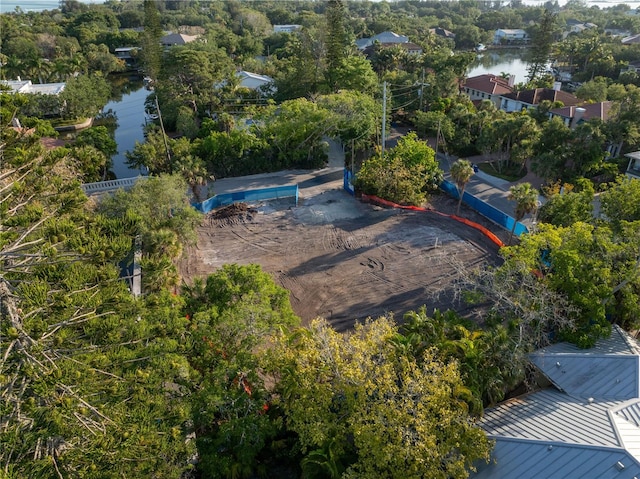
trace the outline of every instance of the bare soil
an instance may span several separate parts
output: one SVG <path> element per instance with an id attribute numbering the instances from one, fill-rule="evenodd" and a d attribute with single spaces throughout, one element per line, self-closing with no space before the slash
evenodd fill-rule
<path id="1" fill-rule="evenodd" d="M 223 212 L 216 211 L 206 215 L 199 229 L 197 245 L 189 248 L 179 267 L 182 276 L 188 284 L 196 277 L 204 277 L 227 263 L 247 264 L 256 263 L 273 276 L 274 280 L 289 291 L 292 307 L 305 324 L 315 317 L 324 317 L 338 330 L 350 329 L 355 321 L 391 313 L 398 321 L 408 311 L 427 305 L 427 311 L 453 309 L 468 317 L 478 313 L 457 301 L 452 293 L 461 263 L 467 270 L 500 263 L 498 248 L 480 232 L 453 219 L 431 212 L 417 212 L 395 209 L 387 209 L 363 203 L 340 188 L 339 181 L 330 184 L 302 190 L 298 207 L 290 199 L 234 207 Z M 429 207 L 444 213 L 455 213 L 457 201 L 443 194 L 437 194 L 430 201 Z M 509 234 L 469 209 L 462 209 L 461 215 L 486 226 L 505 241 Z"/>

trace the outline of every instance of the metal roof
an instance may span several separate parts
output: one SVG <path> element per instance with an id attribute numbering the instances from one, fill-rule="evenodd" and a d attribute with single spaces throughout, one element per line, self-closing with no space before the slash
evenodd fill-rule
<path id="1" fill-rule="evenodd" d="M 577 444 L 622 447 L 622 443 L 615 429 L 613 422 L 608 413 L 609 409 L 618 406 L 623 402 L 595 401 L 591 404 L 587 401 L 569 396 L 552 388 L 543 390 L 504 402 L 494 408 L 486 410 L 480 425 L 490 436 L 552 441 Z"/>
<path id="2" fill-rule="evenodd" d="M 578 479 L 637 479 L 640 475 L 640 464 L 622 448 L 606 448 L 537 441 L 525 441 L 514 439 L 498 438 L 492 455 L 493 461 L 489 464 L 484 463 L 476 465 L 479 471 L 471 476 L 475 479 Z"/>
<path id="3" fill-rule="evenodd" d="M 476 478 L 536 478 L 625 479 L 640 478 L 640 344 L 615 325 L 610 337 L 599 341 L 594 348 L 583 350 L 565 343 L 556 344 L 540 350 L 530 356 L 531 360 L 555 386 L 508 400 L 494 408 L 486 410 L 480 425 L 496 443 L 492 456 L 494 463 L 478 465 L 478 473 L 470 476 Z"/>
<path id="4" fill-rule="evenodd" d="M 614 400 L 625 400 L 640 397 L 640 345 L 615 325 L 609 338 L 598 341 L 595 347 L 588 349 L 581 349 L 567 343 L 559 343 L 537 351 L 530 356 L 531 361 L 556 387 L 570 395 L 578 397 Z"/>

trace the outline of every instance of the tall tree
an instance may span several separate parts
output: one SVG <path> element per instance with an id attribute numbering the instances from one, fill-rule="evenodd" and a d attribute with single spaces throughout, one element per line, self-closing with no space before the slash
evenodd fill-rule
<path id="1" fill-rule="evenodd" d="M 3 266 L 0 275 L 0 376 L 0 417 L 0 467 L 5 477 L 56 478 L 73 476 L 115 478 L 181 477 L 190 467 L 186 459 L 194 453 L 194 445 L 185 440 L 189 408 L 175 386 L 181 382 L 178 338 L 185 332 L 185 319 L 179 317 L 176 301 L 168 296 L 154 298 L 152 310 L 146 308 L 145 301 L 135 301 L 120 276 L 119 262 L 126 262 L 139 219 L 134 214 L 121 219 L 92 214 L 65 153 L 59 149 L 45 154 L 28 138 L 16 142 L 11 130 L 4 130 L 1 149 L 3 186 L 0 196 L 5 211 L 0 222 L 0 260 Z"/>
<path id="2" fill-rule="evenodd" d="M 290 428 L 298 434 L 300 445 L 306 457 L 324 457 L 322 477 L 449 478 L 466 478 L 475 460 L 487 460 L 490 447 L 487 438 L 470 417 L 467 402 L 471 393 L 464 387 L 455 362 L 445 364 L 437 359 L 432 351 L 426 351 L 419 359 L 399 353 L 391 341 L 398 333 L 397 327 L 391 320 L 382 318 L 363 324 L 358 324 L 351 333 L 338 333 L 323 321 L 315 321 L 308 330 L 302 330 L 277 349 L 276 360 L 282 375 L 281 391 L 282 403 Z"/>
<path id="3" fill-rule="evenodd" d="M 460 208 L 462 201 L 466 185 L 470 180 L 474 173 L 474 169 L 469 161 L 464 159 L 459 159 L 451 165 L 450 174 L 456 185 L 459 195 L 459 199 L 456 212 L 456 215 L 459 215 Z"/>
<path id="4" fill-rule="evenodd" d="M 228 264 L 204 280 L 198 279 L 190 286 L 185 287 L 183 294 L 186 300 L 185 312 L 190 317 L 191 329 L 190 341 L 193 346 L 189 359 L 196 372 L 189 387 L 194 405 L 194 424 L 196 428 L 196 442 L 200 456 L 198 468 L 204 477 L 255 477 L 258 471 L 268 469 L 266 464 L 272 463 L 278 448 L 276 438 L 283 428 L 282 416 L 267 414 L 277 398 L 269 384 L 274 379 L 265 377 L 265 353 L 280 334 L 300 324 L 289 303 L 289 293 L 275 283 L 273 279 L 257 265 L 244 265 Z"/>
<path id="5" fill-rule="evenodd" d="M 525 215 L 536 211 L 538 207 L 538 199 L 539 195 L 537 190 L 532 187 L 530 183 L 520 183 L 510 187 L 509 191 L 508 198 L 516 203 L 514 215 L 514 223 L 510 232 L 509 243 L 511 243 L 517 222 L 523 219 Z"/>
<path id="6" fill-rule="evenodd" d="M 162 36 L 162 29 L 159 15 L 155 0 L 144 0 L 144 32 L 141 39 L 141 54 L 142 62 L 146 75 L 150 77 L 157 81 L 161 68 L 162 46 L 160 44 L 160 40 Z"/>
<path id="7" fill-rule="evenodd" d="M 346 51 L 348 38 L 345 26 L 345 7 L 342 0 L 329 0 L 327 6 L 326 12 L 327 30 L 327 39 L 326 54 L 327 72 L 326 76 L 329 87 L 332 91 L 336 91 L 338 79 L 338 71 L 342 66 L 346 58 Z"/>
<path id="8" fill-rule="evenodd" d="M 546 8 L 538 24 L 533 27 L 531 33 L 531 45 L 528 54 L 528 59 L 529 63 L 528 70 L 528 81 L 531 82 L 535 80 L 541 72 L 544 72 L 549 61 L 557 30 L 556 21 L 556 14 Z"/>

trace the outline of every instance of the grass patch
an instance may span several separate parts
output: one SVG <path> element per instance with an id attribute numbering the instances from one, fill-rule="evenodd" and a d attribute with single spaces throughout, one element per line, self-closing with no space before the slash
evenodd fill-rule
<path id="1" fill-rule="evenodd" d="M 479 163 L 478 168 L 483 172 L 492 176 L 503 179 L 507 181 L 512 182 L 519 180 L 524 177 L 528 173 L 526 167 L 521 167 L 520 165 L 508 164 L 503 166 L 500 172 L 489 163 Z"/>
<path id="2" fill-rule="evenodd" d="M 86 116 L 85 118 L 65 119 L 58 118 L 56 119 L 49 120 L 54 128 L 57 127 L 66 126 L 70 126 L 74 125 L 81 124 L 87 120 Z"/>

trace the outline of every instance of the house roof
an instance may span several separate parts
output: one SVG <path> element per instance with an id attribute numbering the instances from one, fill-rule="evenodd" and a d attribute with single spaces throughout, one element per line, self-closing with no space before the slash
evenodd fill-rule
<path id="1" fill-rule="evenodd" d="M 535 88 L 537 89 L 532 89 L 509 93 L 502 95 L 505 98 L 512 100 L 518 101 L 525 104 L 532 105 L 537 105 L 543 101 L 548 100 L 552 102 L 558 101 L 562 102 L 565 106 L 570 105 L 575 105 L 581 102 L 581 100 L 569 93 L 560 90 L 556 90 L 548 88 Z"/>
<path id="2" fill-rule="evenodd" d="M 266 83 L 270 83 L 274 81 L 271 77 L 241 70 L 236 72 L 236 76 L 238 76 L 241 82 L 246 79 L 250 79 L 255 80 Z"/>
<path id="3" fill-rule="evenodd" d="M 159 42 L 163 45 L 183 45 L 194 41 L 199 37 L 195 35 L 188 35 L 177 33 L 170 33 L 170 34 L 163 36 Z"/>
<path id="4" fill-rule="evenodd" d="M 39 93 L 49 95 L 59 95 L 65 88 L 67 84 L 63 82 L 59 83 L 52 83 L 34 84 L 29 80 L 9 80 L 0 82 L 10 87 L 12 93 L 19 93 L 32 94 Z"/>
<path id="5" fill-rule="evenodd" d="M 377 43 L 380 47 L 384 48 L 399 47 L 409 52 L 421 52 L 423 51 L 422 47 L 414 43 L 410 42 L 405 42 L 403 43 Z M 375 50 L 376 44 L 372 44 L 373 45 L 369 45 L 362 50 L 363 54 L 368 57 L 373 54 Z"/>
<path id="6" fill-rule="evenodd" d="M 478 91 L 491 94 L 504 95 L 512 92 L 513 88 L 509 84 L 509 80 L 503 78 L 492 74 L 484 74 L 468 78 L 462 83 L 462 86 Z"/>
<path id="7" fill-rule="evenodd" d="M 621 43 L 626 45 L 631 44 L 640 44 L 640 34 L 636 34 L 636 35 L 629 36 L 622 39 Z"/>
<path id="8" fill-rule="evenodd" d="M 522 35 L 522 34 L 526 35 L 528 33 L 523 29 L 498 29 L 495 31 L 500 32 L 502 32 L 509 35 Z"/>
<path id="9" fill-rule="evenodd" d="M 436 35 L 447 38 L 455 38 L 455 34 L 452 32 L 440 27 L 435 27 L 437 28 L 433 28 L 429 29 L 429 32 Z"/>
<path id="10" fill-rule="evenodd" d="M 638 385 L 640 374 L 640 344 L 615 325 L 610 338 L 600 341 L 591 349 L 583 350 L 566 343 L 560 343 L 537 351 L 530 356 L 532 363 L 553 383 L 551 387 L 508 400 L 485 412 L 481 425 L 489 437 L 497 441 L 490 464 L 478 464 L 478 472 L 470 476 L 477 479 L 526 478 L 547 478 L 616 479 L 640 477 L 640 392 Z"/>
<path id="11" fill-rule="evenodd" d="M 623 450 L 615 448 L 604 448 L 589 446 L 580 446 L 550 443 L 546 441 L 522 441 L 515 439 L 505 439 L 496 442 L 492 456 L 496 463 L 485 467 L 478 465 L 478 474 L 470 474 L 475 479 L 490 479 L 509 478 L 528 479 L 553 478 L 634 479 L 638 475 L 640 468 L 635 460 Z M 617 463 L 623 465 L 624 469 L 618 469 Z"/>
<path id="12" fill-rule="evenodd" d="M 386 31 L 375 35 L 369 38 L 364 38 L 356 40 L 356 46 L 361 50 L 377 42 L 384 44 L 389 43 L 397 44 L 400 43 L 405 43 L 409 42 L 408 37 L 397 34 L 391 31 Z"/>
<path id="13" fill-rule="evenodd" d="M 582 117 L 585 121 L 591 119 L 597 118 L 603 121 L 607 121 L 609 117 L 609 113 L 612 107 L 612 102 L 609 101 L 595 103 L 567 106 L 550 110 L 551 115 L 572 119 L 576 116 L 576 108 L 582 108 L 585 110 Z"/>

